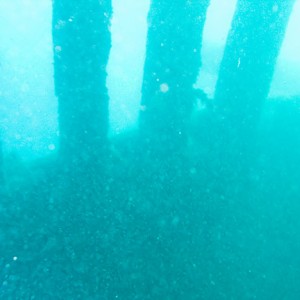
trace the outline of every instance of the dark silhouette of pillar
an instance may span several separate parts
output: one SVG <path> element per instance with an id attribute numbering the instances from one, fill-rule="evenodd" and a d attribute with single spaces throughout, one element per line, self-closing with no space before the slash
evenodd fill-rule
<path id="1" fill-rule="evenodd" d="M 180 157 L 186 142 L 187 126 L 196 96 L 193 86 L 196 82 L 201 64 L 201 58 L 202 34 L 205 22 L 207 9 L 209 5 L 209 0 L 202 1 L 198 0 L 187 1 L 177 0 L 152 0 L 148 17 L 148 30 L 146 54 L 144 69 L 140 118 L 140 131 L 142 142 L 142 151 L 147 154 L 154 164 L 176 164 L 173 160 Z"/>
<path id="2" fill-rule="evenodd" d="M 112 9 L 110 0 L 101 1 L 97 0 L 53 0 L 53 35 L 55 91 L 58 99 L 59 112 L 60 151 L 61 157 L 65 160 L 77 161 L 82 160 L 101 160 L 100 153 L 107 142 L 108 120 L 108 97 L 106 85 L 106 67 L 111 46 L 111 36 L 109 28 Z"/>

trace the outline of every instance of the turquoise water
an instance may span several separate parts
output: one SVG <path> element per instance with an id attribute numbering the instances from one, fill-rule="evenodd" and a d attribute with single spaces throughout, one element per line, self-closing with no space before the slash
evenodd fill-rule
<path id="1" fill-rule="evenodd" d="M 0 104 L 1 131 L 0 148 L 0 299 L 259 299 L 300 299 L 300 201 L 300 154 L 300 98 L 297 80 L 300 70 L 299 43 L 296 36 L 299 26 L 299 1 L 195 1 L 109 1 L 84 0 L 16 1 L 0 0 L 1 75 Z"/>

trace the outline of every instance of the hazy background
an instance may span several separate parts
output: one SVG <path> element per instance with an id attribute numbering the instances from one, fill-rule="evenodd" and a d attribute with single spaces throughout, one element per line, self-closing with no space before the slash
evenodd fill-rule
<path id="1" fill-rule="evenodd" d="M 24 157 L 44 155 L 54 150 L 57 143 L 57 101 L 54 95 L 51 29 L 51 0 L 0 0 L 0 114 L 1 128 L 6 151 L 16 150 Z M 111 130 L 112 134 L 119 133 L 135 125 L 137 120 L 141 86 L 143 65 L 145 51 L 147 24 L 147 13 L 150 0 L 113 0 L 114 16 L 112 22 L 112 39 L 113 43 L 108 68 L 108 85 L 110 97 L 110 110 Z M 204 36 L 202 55 L 203 64 L 197 85 L 205 90 L 209 95 L 213 95 L 218 69 L 236 1 L 232 0 L 212 0 L 208 13 Z M 299 82 L 300 74 L 300 0 L 298 0 L 291 18 L 277 66 L 270 96 L 282 96 L 287 97 L 300 94 L 300 86 Z"/>

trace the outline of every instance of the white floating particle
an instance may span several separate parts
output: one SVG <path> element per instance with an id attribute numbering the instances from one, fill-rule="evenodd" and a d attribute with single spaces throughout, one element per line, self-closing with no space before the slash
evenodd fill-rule
<path id="1" fill-rule="evenodd" d="M 277 13 L 279 9 L 278 4 L 275 4 L 272 8 L 273 13 Z"/>
<path id="2" fill-rule="evenodd" d="M 196 168 L 191 168 L 190 170 L 190 174 L 195 175 L 197 172 Z"/>
<path id="3" fill-rule="evenodd" d="M 147 109 L 146 105 L 141 105 L 140 107 L 140 111 L 144 112 L 144 111 L 148 110 Z"/>
<path id="4" fill-rule="evenodd" d="M 55 48 L 55 52 L 61 52 L 62 51 L 62 47 L 58 45 L 56 46 L 55 46 L 54 50 Z"/>
<path id="5" fill-rule="evenodd" d="M 55 25 L 55 29 L 59 29 L 58 30 L 62 28 L 66 25 L 66 22 L 63 20 L 59 20 Z"/>
<path id="6" fill-rule="evenodd" d="M 15 261 L 19 258 L 16 256 L 14 256 L 13 259 Z"/>
<path id="7" fill-rule="evenodd" d="M 172 225 L 174 225 L 174 226 L 178 225 L 179 221 L 179 217 L 175 216 L 172 221 Z"/>
<path id="8" fill-rule="evenodd" d="M 55 148 L 56 148 L 54 144 L 50 144 L 49 146 L 48 144 L 48 149 L 51 151 L 55 150 Z"/>
<path id="9" fill-rule="evenodd" d="M 55 150 L 55 145 L 54 144 L 50 144 L 48 147 L 49 150 L 51 151 Z"/>
<path id="10" fill-rule="evenodd" d="M 169 87 L 167 83 L 162 83 L 160 86 L 160 91 L 163 93 L 167 93 L 169 91 Z"/>

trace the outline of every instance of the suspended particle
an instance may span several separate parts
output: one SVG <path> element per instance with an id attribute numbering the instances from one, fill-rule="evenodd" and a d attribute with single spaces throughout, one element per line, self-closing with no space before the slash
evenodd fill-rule
<path id="1" fill-rule="evenodd" d="M 164 83 L 160 85 L 160 91 L 163 93 L 167 93 L 169 91 L 169 87 L 168 84 Z"/>
<path id="2" fill-rule="evenodd" d="M 147 110 L 147 109 L 146 105 L 140 105 L 140 111 L 144 111 L 143 112 Z"/>
<path id="3" fill-rule="evenodd" d="M 55 149 L 56 148 L 54 144 L 50 144 L 49 146 L 48 144 L 48 148 L 50 151 L 54 151 Z"/>
<path id="4" fill-rule="evenodd" d="M 67 23 L 63 20 L 58 20 L 58 21 L 55 25 L 55 29 L 59 30 L 59 29 L 63 28 L 66 24 Z"/>
<path id="5" fill-rule="evenodd" d="M 273 5 L 272 9 L 273 13 L 277 13 L 279 9 L 278 4 L 274 4 L 276 5 Z"/>
<path id="6" fill-rule="evenodd" d="M 58 53 L 62 51 L 62 47 L 58 45 L 56 46 L 55 46 L 54 50 L 55 48 L 55 52 L 59 52 Z"/>

